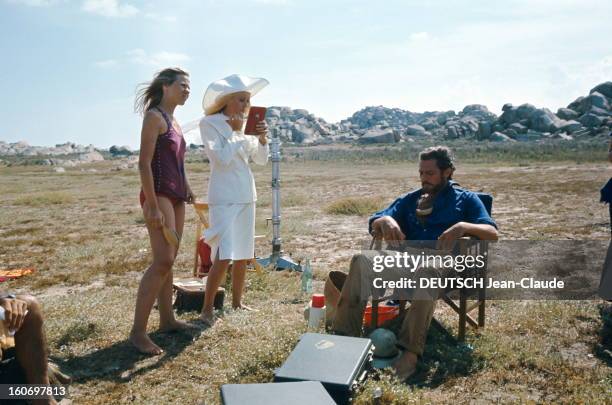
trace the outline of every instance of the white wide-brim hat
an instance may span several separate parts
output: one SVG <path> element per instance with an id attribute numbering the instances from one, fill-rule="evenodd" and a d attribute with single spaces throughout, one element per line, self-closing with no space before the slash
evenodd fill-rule
<path id="1" fill-rule="evenodd" d="M 226 97 L 231 94 L 239 92 L 248 92 L 252 97 L 269 84 L 267 80 L 263 78 L 256 78 L 237 74 L 233 74 L 224 78 L 211 83 L 206 90 L 203 98 L 202 105 L 205 115 L 211 115 L 216 113 L 222 109 L 225 105 Z"/>

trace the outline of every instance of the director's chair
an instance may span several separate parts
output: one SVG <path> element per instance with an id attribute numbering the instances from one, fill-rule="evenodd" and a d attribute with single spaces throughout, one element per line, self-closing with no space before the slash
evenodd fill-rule
<path id="1" fill-rule="evenodd" d="M 459 288 L 447 288 L 444 292 L 441 298 L 459 317 L 458 332 L 457 338 L 461 342 L 465 340 L 465 336 L 467 325 L 476 329 L 485 327 L 486 287 L 486 274 L 488 259 L 488 241 L 480 240 L 473 237 L 462 237 L 457 242 L 455 254 L 475 257 L 479 255 L 483 257 L 485 265 L 479 269 L 477 268 L 468 276 L 483 280 L 483 286 L 479 286 L 475 289 Z M 374 329 L 378 327 L 378 308 L 379 304 L 383 299 L 376 299 L 372 298 L 372 314 L 370 328 Z M 493 197 L 489 194 L 476 192 L 477 195 L 483 203 L 490 217 L 492 210 Z M 399 300 L 400 316 L 405 314 L 407 300 Z M 373 239 L 370 248 L 380 249 L 381 245 L 381 241 L 377 239 Z M 477 319 L 474 319 L 470 314 L 476 309 L 478 310 Z M 432 323 L 442 326 L 434 318 Z M 460 278 L 467 274 L 458 272 Z"/>

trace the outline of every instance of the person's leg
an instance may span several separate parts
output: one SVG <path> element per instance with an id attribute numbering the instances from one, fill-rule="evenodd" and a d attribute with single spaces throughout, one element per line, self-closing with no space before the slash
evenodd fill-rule
<path id="1" fill-rule="evenodd" d="M 332 326 L 332 330 L 340 334 L 352 336 L 361 336 L 363 314 L 367 303 L 368 295 L 363 294 L 362 289 L 364 281 L 364 274 L 371 272 L 372 266 L 372 260 L 367 256 L 363 254 L 357 254 L 352 257 L 348 275 L 341 291 L 337 307 L 335 319 Z"/>
<path id="2" fill-rule="evenodd" d="M 147 323 L 152 308 L 156 298 L 159 295 L 162 285 L 166 280 L 171 271 L 175 255 L 175 248 L 168 243 L 164 237 L 161 229 L 155 229 L 147 224 L 153 255 L 153 262 L 145 272 L 139 286 L 134 317 L 134 322 L 129 339 L 134 346 L 141 352 L 149 354 L 160 354 L 163 352 L 149 337 L 146 332 Z M 165 226 L 175 227 L 174 209 L 168 198 L 158 196 L 158 203 L 164 217 Z"/>
<path id="3" fill-rule="evenodd" d="M 232 307 L 235 309 L 240 309 L 251 310 L 253 309 L 247 306 L 242 303 L 242 297 L 244 290 L 245 280 L 246 276 L 246 272 L 248 260 L 237 260 L 233 262 L 232 269 Z"/>
<path id="4" fill-rule="evenodd" d="M 173 291 L 173 273 L 171 270 L 167 275 L 163 282 L 157 299 L 160 316 L 160 322 L 159 329 L 163 332 L 168 332 L 190 328 L 190 325 L 186 322 L 177 320 L 175 317 L 172 305 Z M 170 227 L 175 230 L 178 235 L 180 241 L 183 233 L 185 212 L 185 204 L 181 201 L 174 204 L 174 227 Z M 175 249 L 174 259 L 178 253 L 178 249 Z"/>
<path id="5" fill-rule="evenodd" d="M 15 353 L 17 361 L 25 373 L 28 384 L 40 384 L 49 385 L 48 370 L 48 358 L 46 341 L 43 326 L 43 320 L 42 311 L 40 306 L 35 298 L 30 296 L 18 296 L 17 298 L 27 302 L 28 312 L 21 327 L 15 334 Z M 51 397 L 43 400 L 32 401 L 33 403 L 46 404 L 56 404 L 55 400 Z"/>
<path id="6" fill-rule="evenodd" d="M 394 366 L 398 379 L 405 380 L 415 372 L 418 359 L 423 353 L 429 328 L 433 317 L 436 301 L 440 293 L 437 289 L 422 289 L 420 288 L 415 291 L 398 336 L 398 345 L 404 349 L 402 356 L 397 360 Z M 449 272 L 439 271 L 435 269 L 420 268 L 415 272 L 414 278 L 419 286 L 419 278 L 440 278 L 451 275 Z"/>
<path id="7" fill-rule="evenodd" d="M 206 279 L 205 299 L 200 318 L 203 322 L 211 326 L 215 323 L 214 311 L 214 301 L 216 293 L 224 278 L 230 262 L 230 259 L 222 260 L 219 259 L 219 252 L 218 252 Z"/>
<path id="8" fill-rule="evenodd" d="M 435 306 L 435 301 L 431 300 L 413 300 L 408 309 L 400 331 L 398 335 L 398 345 L 405 349 L 401 356 L 394 365 L 398 379 L 405 380 L 415 372 L 418 359 L 423 353 L 427 335 L 432 318 Z"/>

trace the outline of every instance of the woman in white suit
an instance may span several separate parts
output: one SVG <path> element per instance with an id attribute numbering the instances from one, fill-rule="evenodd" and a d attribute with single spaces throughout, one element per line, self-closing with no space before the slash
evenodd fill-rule
<path id="1" fill-rule="evenodd" d="M 257 135 L 244 135 L 243 129 L 250 104 L 250 98 L 267 85 L 268 81 L 261 78 L 253 78 L 241 75 L 233 75 L 211 83 L 205 93 L 203 101 L 204 117 L 199 124 L 203 144 L 210 163 L 211 170 L 208 187 L 209 218 L 210 226 L 204 233 L 205 240 L 211 246 L 213 265 L 207 277 L 205 300 L 201 316 L 202 321 L 211 326 L 215 321 L 213 306 L 215 294 L 231 261 L 233 262 L 232 271 L 232 306 L 236 309 L 250 309 L 242 303 L 247 261 L 254 258 L 255 204 L 257 198 L 254 179 L 249 164 L 250 159 L 257 164 L 266 165 L 268 158 L 269 148 L 266 136 L 268 127 L 263 120 L 258 123 L 256 129 Z"/>

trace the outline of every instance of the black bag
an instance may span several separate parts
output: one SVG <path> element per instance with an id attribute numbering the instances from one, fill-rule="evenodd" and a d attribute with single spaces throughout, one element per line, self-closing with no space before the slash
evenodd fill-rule
<path id="1" fill-rule="evenodd" d="M 274 382 L 307 381 L 320 381 L 331 396 L 339 404 L 348 404 L 351 396 L 359 384 L 364 381 L 370 368 L 372 355 L 372 344 L 371 339 L 312 333 L 305 333 L 301 338 L 295 348 L 281 367 L 275 371 Z"/>
<path id="2" fill-rule="evenodd" d="M 174 280 L 173 287 L 176 293 L 173 307 L 178 311 L 176 312 L 193 311 L 201 311 L 204 303 L 206 284 L 206 279 L 193 278 L 191 279 Z M 225 290 L 220 286 L 215 296 L 214 303 L 214 309 L 223 309 Z"/>
<path id="3" fill-rule="evenodd" d="M 324 388 L 319 382 L 307 381 L 309 382 L 278 383 L 256 384 L 226 384 L 221 387 L 221 397 L 223 405 L 302 405 L 335 405 L 335 403 Z"/>

